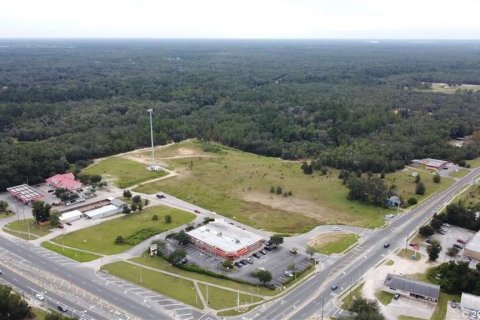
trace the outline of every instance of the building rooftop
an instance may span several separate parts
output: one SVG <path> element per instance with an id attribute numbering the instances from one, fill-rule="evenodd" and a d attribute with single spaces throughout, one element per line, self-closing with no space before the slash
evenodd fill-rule
<path id="1" fill-rule="evenodd" d="M 188 235 L 214 247 L 222 250 L 225 252 L 236 252 L 263 239 L 263 238 L 251 232 L 229 224 L 222 219 L 216 219 L 215 221 L 187 232 Z"/>
<path id="2" fill-rule="evenodd" d="M 58 174 L 49 178 L 46 179 L 47 183 L 52 186 L 56 188 L 62 188 L 66 189 L 71 190 L 77 189 L 82 187 L 82 183 L 76 180 L 73 174 L 74 173 L 67 173 L 63 174 Z"/>
<path id="3" fill-rule="evenodd" d="M 461 303 L 460 304 L 463 311 L 463 309 L 476 310 L 480 310 L 480 296 L 478 296 L 466 293 L 462 293 L 461 299 Z"/>
<path id="4" fill-rule="evenodd" d="M 438 299 L 440 292 L 440 286 L 416 280 L 405 278 L 404 277 L 392 274 L 388 274 L 384 282 L 384 285 L 392 289 L 397 289 L 430 298 Z"/>
<path id="5" fill-rule="evenodd" d="M 480 231 L 475 234 L 475 235 L 467 244 L 465 247 L 466 249 L 477 252 L 480 252 Z"/>
<path id="6" fill-rule="evenodd" d="M 26 184 L 25 184 L 20 185 L 12 187 L 6 189 L 10 194 L 18 199 L 24 203 L 34 201 L 38 199 L 43 197 L 43 194 L 42 194 L 35 189 Z"/>
<path id="7" fill-rule="evenodd" d="M 425 165 L 430 167 L 434 167 L 437 168 L 445 166 L 448 162 L 444 160 L 432 159 L 425 159 Z"/>
<path id="8" fill-rule="evenodd" d="M 63 220 L 68 219 L 74 217 L 81 216 L 82 214 L 82 212 L 78 210 L 74 210 L 72 211 L 66 212 L 61 215 L 60 218 L 61 219 Z"/>
<path id="9" fill-rule="evenodd" d="M 109 212 L 113 210 L 117 210 L 117 207 L 114 205 L 109 204 L 111 205 L 106 205 L 96 209 L 84 212 L 85 215 L 90 218 L 100 215 L 106 212 Z"/>

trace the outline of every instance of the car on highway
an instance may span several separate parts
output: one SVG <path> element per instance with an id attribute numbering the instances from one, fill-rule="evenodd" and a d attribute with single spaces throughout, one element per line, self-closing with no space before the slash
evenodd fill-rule
<path id="1" fill-rule="evenodd" d="M 64 313 L 68 311 L 69 310 L 68 307 L 62 305 L 58 305 L 57 308 L 59 311 Z"/>
<path id="2" fill-rule="evenodd" d="M 382 246 L 385 248 L 389 248 L 390 247 L 390 243 L 386 243 Z"/>
<path id="3" fill-rule="evenodd" d="M 158 199 L 162 199 L 166 198 L 166 196 L 162 194 L 156 194 L 156 196 Z"/>
<path id="4" fill-rule="evenodd" d="M 44 295 L 41 293 L 37 293 L 35 296 L 35 298 L 41 301 L 45 300 L 44 299 Z"/>
<path id="5" fill-rule="evenodd" d="M 201 212 L 199 210 L 195 209 L 194 212 L 195 213 L 200 214 Z"/>
<path id="6" fill-rule="evenodd" d="M 0 276 L 2 274 L 2 270 L 0 268 Z"/>
<path id="7" fill-rule="evenodd" d="M 339 288 L 338 287 L 337 285 L 332 285 L 331 288 L 332 291 L 334 291 Z"/>
<path id="8" fill-rule="evenodd" d="M 336 226 L 334 228 L 333 226 L 333 231 L 340 231 L 340 228 Z"/>

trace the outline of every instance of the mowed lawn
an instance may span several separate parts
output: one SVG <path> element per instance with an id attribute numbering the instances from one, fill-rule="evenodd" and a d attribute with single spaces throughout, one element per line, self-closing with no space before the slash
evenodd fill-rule
<path id="1" fill-rule="evenodd" d="M 148 170 L 146 165 L 141 163 L 115 156 L 104 159 L 90 166 L 82 171 L 83 173 L 91 175 L 101 175 L 105 180 L 114 179 L 114 184 L 121 188 L 126 188 L 145 181 L 161 177 L 166 175 L 166 171 L 161 171 L 153 172 Z"/>
<path id="2" fill-rule="evenodd" d="M 446 177 L 441 177 L 440 183 L 433 183 L 433 177 L 434 175 L 430 170 L 406 168 L 391 174 L 386 174 L 385 179 L 388 184 L 397 186 L 397 191 L 402 198 L 406 201 L 411 197 L 416 198 L 419 202 L 434 193 L 441 191 L 445 189 L 454 183 L 454 179 Z M 415 178 L 412 174 L 415 172 L 420 175 L 420 181 L 424 183 L 426 190 L 425 195 L 421 196 L 415 194 L 415 187 L 416 189 Z"/>
<path id="3" fill-rule="evenodd" d="M 183 279 L 140 267 L 124 262 L 118 262 L 102 266 L 102 269 L 108 270 L 110 274 L 117 276 L 130 282 L 135 283 L 164 295 L 198 308 L 203 309 L 203 305 L 200 299 L 195 297 L 197 296 L 196 290 L 192 281 Z"/>
<path id="4" fill-rule="evenodd" d="M 467 206 L 471 206 L 472 207 L 480 203 L 480 186 L 476 184 L 470 186 L 467 190 L 460 195 L 458 196 L 458 200 L 460 200 L 464 201 Z"/>
<path id="5" fill-rule="evenodd" d="M 322 239 L 321 243 L 313 245 L 314 250 L 319 253 L 328 255 L 336 253 L 341 253 L 348 249 L 351 246 L 356 243 L 358 239 L 358 235 L 351 233 L 342 233 L 340 234 L 331 233 L 323 235 L 328 239 Z"/>
<path id="6" fill-rule="evenodd" d="M 347 189 L 338 178 L 338 170 L 331 170 L 325 177 L 319 174 L 307 175 L 303 174 L 300 162 L 286 161 L 275 158 L 269 158 L 224 147 L 220 153 L 211 153 L 203 151 L 199 142 L 184 142 L 162 150 L 169 156 L 176 156 L 169 148 L 175 148 L 185 154 L 190 154 L 189 158 L 163 160 L 180 175 L 169 179 L 148 183 L 138 187 L 134 191 L 151 194 L 162 191 L 257 228 L 282 233 L 303 233 L 320 224 L 346 224 L 372 228 L 383 225 L 386 210 L 347 199 Z M 282 196 L 270 192 L 271 186 L 282 188 Z M 291 192 L 292 196 L 283 196 L 284 192 Z"/>
<path id="7" fill-rule="evenodd" d="M 134 246 L 130 244 L 125 244 L 119 245 L 114 243 L 118 235 L 125 239 L 130 238 L 138 242 L 142 241 L 155 234 L 164 232 L 190 222 L 195 218 L 194 214 L 180 210 L 163 206 L 154 206 L 139 212 L 123 216 L 119 218 L 101 223 L 92 227 L 66 234 L 52 239 L 55 243 L 101 254 L 114 254 L 122 252 Z M 169 214 L 172 218 L 172 223 L 166 224 L 164 217 Z M 153 215 L 157 215 L 159 220 L 153 221 L 152 219 Z"/>
<path id="8" fill-rule="evenodd" d="M 480 167 L 480 157 L 472 160 L 468 160 L 467 163 L 471 165 L 472 168 L 475 168 Z"/>
<path id="9" fill-rule="evenodd" d="M 242 305 L 262 301 L 260 297 L 248 295 L 245 294 L 210 286 L 208 286 L 208 298 L 207 295 L 207 286 L 204 284 L 199 284 L 199 287 L 205 300 L 210 308 L 217 309 L 222 309 L 231 307 L 235 307 L 238 305 Z"/>
<path id="10" fill-rule="evenodd" d="M 31 239 L 35 239 L 46 235 L 50 233 L 51 225 L 39 226 L 33 218 L 30 218 L 25 220 L 19 220 L 11 222 L 5 225 L 5 228 L 15 231 L 19 231 L 21 233 L 25 233 L 23 238 L 28 240 L 28 233 L 32 234 Z M 4 229 L 7 233 L 9 231 Z M 13 234 L 17 236 L 19 234 Z"/>
<path id="11" fill-rule="evenodd" d="M 52 251 L 60 254 L 80 262 L 86 262 L 94 260 L 100 258 L 101 256 L 88 253 L 76 250 L 70 248 L 66 248 L 52 243 L 47 241 L 43 242 L 42 242 L 41 246 Z"/>

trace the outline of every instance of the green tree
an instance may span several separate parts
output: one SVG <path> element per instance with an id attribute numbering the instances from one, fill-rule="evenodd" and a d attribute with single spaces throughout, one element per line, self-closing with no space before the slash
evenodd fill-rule
<path id="1" fill-rule="evenodd" d="M 301 168 L 303 170 L 304 174 L 311 175 L 313 172 L 313 165 L 312 167 L 311 163 L 303 162 Z"/>
<path id="2" fill-rule="evenodd" d="M 130 207 L 131 211 L 133 212 L 137 211 L 138 207 L 136 203 L 132 203 Z"/>
<path id="3" fill-rule="evenodd" d="M 275 193 L 275 188 L 276 187 L 272 186 L 270 188 L 270 193 Z"/>
<path id="4" fill-rule="evenodd" d="M 421 180 L 421 178 L 419 174 L 418 173 L 415 177 L 414 181 L 417 185 Z"/>
<path id="5" fill-rule="evenodd" d="M 441 177 L 439 173 L 436 173 L 433 177 L 433 182 L 438 184 L 439 183 L 441 182 Z"/>
<path id="6" fill-rule="evenodd" d="M 416 185 L 415 190 L 415 194 L 420 195 L 424 195 L 426 191 L 426 188 L 424 184 L 422 183 L 424 182 L 418 182 Z"/>
<path id="7" fill-rule="evenodd" d="M 28 319 L 33 316 L 31 308 L 20 295 L 14 292 L 11 287 L 0 284 L 0 319 L 13 320 L 19 320 Z"/>
<path id="8" fill-rule="evenodd" d="M 266 270 L 258 270 L 260 271 L 256 272 L 256 276 L 259 280 L 260 282 L 264 284 L 264 285 L 272 280 L 272 276 L 270 271 Z"/>
<path id="9" fill-rule="evenodd" d="M 282 187 L 281 186 L 277 186 L 276 189 L 276 193 L 277 195 L 282 194 Z"/>
<path id="10" fill-rule="evenodd" d="M 442 221 L 435 217 L 433 218 L 432 219 L 430 223 L 431 227 L 435 230 L 439 230 L 442 226 Z"/>
<path id="11" fill-rule="evenodd" d="M 439 241 L 435 240 L 432 240 L 431 244 L 427 247 L 427 251 L 429 258 L 429 260 L 434 261 L 437 259 L 442 248 Z"/>
<path id="12" fill-rule="evenodd" d="M 186 251 L 182 249 L 176 249 L 168 256 L 168 260 L 172 265 L 176 266 L 180 265 L 182 260 L 186 257 Z"/>
<path id="13" fill-rule="evenodd" d="M 38 223 L 40 222 L 44 222 L 48 221 L 50 217 L 51 205 L 46 203 L 42 201 L 34 201 L 32 205 L 32 213 Z"/>
<path id="14" fill-rule="evenodd" d="M 276 234 L 271 236 L 269 241 L 274 245 L 278 246 L 279 245 L 283 243 L 284 241 L 284 237 L 280 235 Z"/>
<path id="15" fill-rule="evenodd" d="M 166 215 L 164 218 L 164 220 L 166 224 L 170 224 L 172 221 L 172 216 L 170 215 Z"/>
<path id="16" fill-rule="evenodd" d="M 141 202 L 142 200 L 140 195 L 136 195 L 132 197 L 132 202 L 136 204 L 142 203 Z"/>
<path id="17" fill-rule="evenodd" d="M 407 200 L 407 204 L 410 206 L 414 205 L 418 203 L 417 199 L 413 197 L 411 197 Z"/>
<path id="18" fill-rule="evenodd" d="M 233 261 L 229 259 L 225 259 L 222 264 L 225 269 L 229 269 L 233 268 Z"/>
<path id="19" fill-rule="evenodd" d="M 190 238 L 182 229 L 181 231 L 177 233 L 174 237 L 179 243 L 179 244 L 184 245 L 188 244 L 190 242 Z"/>
<path id="20" fill-rule="evenodd" d="M 430 225 L 426 225 L 419 228 L 419 234 L 425 237 L 428 237 L 433 235 L 434 234 L 434 230 Z"/>
<path id="21" fill-rule="evenodd" d="M 54 210 L 53 210 L 50 215 L 49 217 L 50 223 L 51 226 L 56 227 L 60 224 L 60 213 L 58 211 Z"/>
<path id="22" fill-rule="evenodd" d="M 132 195 L 131 191 L 127 189 L 128 190 L 124 190 L 123 193 L 123 197 L 128 199 L 132 197 Z"/>
<path id="23" fill-rule="evenodd" d="M 158 221 L 159 219 L 158 215 L 153 215 L 152 217 L 152 221 Z"/>
<path id="24" fill-rule="evenodd" d="M 125 242 L 124 238 L 123 237 L 119 235 L 120 236 L 117 236 L 114 243 L 117 244 L 124 244 Z"/>
<path id="25" fill-rule="evenodd" d="M 130 214 L 131 212 L 131 210 L 129 206 L 125 205 L 122 210 L 122 213 L 126 214 Z"/>
<path id="26" fill-rule="evenodd" d="M 93 175 L 90 177 L 90 181 L 93 183 L 98 183 L 102 180 L 102 176 L 100 175 Z"/>
<path id="27" fill-rule="evenodd" d="M 459 249 L 455 247 L 451 247 L 447 249 L 447 255 L 451 257 L 454 257 L 459 253 Z"/>
<path id="28" fill-rule="evenodd" d="M 0 200 L 0 212 L 8 211 L 7 210 L 9 205 L 6 201 L 2 200 Z"/>

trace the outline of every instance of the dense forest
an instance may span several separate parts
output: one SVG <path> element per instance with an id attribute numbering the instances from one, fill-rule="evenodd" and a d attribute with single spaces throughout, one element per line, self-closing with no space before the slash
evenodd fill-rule
<path id="1" fill-rule="evenodd" d="M 74 165 L 81 167 L 93 158 L 117 153 L 148 145 L 149 131 L 147 108 L 153 108 L 155 137 L 157 144 L 194 137 L 218 142 L 250 152 L 289 159 L 314 159 L 317 167 L 330 166 L 354 171 L 389 172 L 401 167 L 413 158 L 433 157 L 457 161 L 477 157 L 480 151 L 477 140 L 463 148 L 451 146 L 448 140 L 469 135 L 480 128 L 480 92 L 466 91 L 449 94 L 433 92 L 428 84 L 434 82 L 480 84 L 480 42 L 426 42 L 310 41 L 108 40 L 0 40 L 0 190 L 12 185 L 27 182 L 35 183 L 56 172 L 62 172 Z"/>

